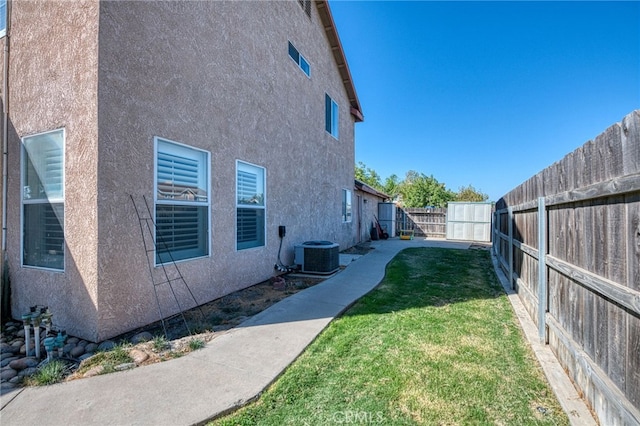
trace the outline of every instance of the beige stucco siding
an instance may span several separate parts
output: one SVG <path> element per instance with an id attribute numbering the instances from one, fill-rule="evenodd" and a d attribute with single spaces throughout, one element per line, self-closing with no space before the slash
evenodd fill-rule
<path id="1" fill-rule="evenodd" d="M 98 240 L 96 207 L 98 130 L 97 125 L 97 73 L 98 51 L 97 47 L 98 5 L 96 1 L 55 2 L 50 1 L 11 2 L 11 31 L 9 85 L 10 122 L 9 126 L 8 229 L 7 240 L 13 302 L 12 313 L 17 319 L 32 305 L 48 305 L 54 314 L 53 323 L 66 327 L 69 333 L 91 339 L 96 337 L 96 308 L 98 300 L 97 249 Z M 61 273 L 21 267 L 21 238 L 20 137 L 60 128 L 65 128 L 65 271 Z"/>
<path id="2" fill-rule="evenodd" d="M 343 249 L 355 243 L 355 223 L 341 223 L 341 189 L 353 190 L 354 138 L 348 99 L 315 7 L 310 20 L 296 2 L 104 2 L 100 3 L 98 112 L 99 133 L 98 192 L 98 337 L 105 338 L 158 319 L 158 315 L 137 220 L 128 194 L 153 200 L 154 135 L 211 152 L 211 240 L 209 257 L 181 262 L 179 267 L 200 304 L 270 277 L 278 252 L 278 225 L 288 226 L 283 248 L 283 262 L 293 262 L 293 244 L 312 239 L 336 240 Z M 235 243 L 235 185 L 236 159 L 266 168 L 267 184 L 266 247 L 237 251 Z M 324 96 L 327 92 L 339 105 L 340 120 L 339 141 L 324 131 Z M 309 79 L 288 56 L 286 41 L 290 40 L 312 66 Z M 164 313 L 172 313 L 177 309 L 170 299 L 162 296 Z M 182 304 L 190 304 L 187 295 L 177 285 Z"/>

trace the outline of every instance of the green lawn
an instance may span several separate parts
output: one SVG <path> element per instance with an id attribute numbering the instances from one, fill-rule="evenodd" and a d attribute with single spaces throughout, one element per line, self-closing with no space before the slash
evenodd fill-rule
<path id="1" fill-rule="evenodd" d="M 226 417 L 214 421 L 210 425 L 287 425 L 376 424 L 394 425 L 427 424 L 454 424 L 568 424 L 568 420 L 558 404 L 522 334 L 507 298 L 495 276 L 488 252 L 481 250 L 453 250 L 425 248 L 404 250 L 387 267 L 386 277 L 378 287 L 330 325 L 264 394 L 258 401 Z"/>

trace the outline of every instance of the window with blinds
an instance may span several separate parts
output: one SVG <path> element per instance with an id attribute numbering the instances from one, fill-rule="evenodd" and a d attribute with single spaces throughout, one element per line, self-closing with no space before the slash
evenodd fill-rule
<path id="1" fill-rule="evenodd" d="M 265 246 L 265 169 L 245 162 L 237 161 L 236 199 L 237 221 L 236 233 L 237 239 L 237 250 Z"/>
<path id="2" fill-rule="evenodd" d="M 64 270 L 64 255 L 65 251 L 64 226 L 64 128 L 54 131 L 22 138 L 22 171 L 21 175 L 22 199 L 22 265 L 57 270 Z"/>
<path id="3" fill-rule="evenodd" d="M 209 153 L 160 138 L 155 138 L 156 148 L 156 197 L 155 201 L 156 245 L 156 264 L 207 256 L 209 253 Z"/>

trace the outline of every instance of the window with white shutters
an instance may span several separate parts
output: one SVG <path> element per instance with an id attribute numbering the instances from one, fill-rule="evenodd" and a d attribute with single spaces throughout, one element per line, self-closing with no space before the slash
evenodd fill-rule
<path id="1" fill-rule="evenodd" d="M 22 195 L 22 266 L 45 268 L 55 270 L 64 270 L 64 256 L 65 250 L 64 227 L 64 129 L 52 131 L 22 138 Z"/>
<path id="2" fill-rule="evenodd" d="M 155 214 L 156 232 L 156 264 L 205 256 L 209 255 L 209 207 L 210 203 L 209 188 L 209 153 L 160 138 L 155 138 L 156 148 Z"/>
<path id="3" fill-rule="evenodd" d="M 245 162 L 237 161 L 236 203 L 237 207 L 237 225 L 236 229 L 237 245 L 237 250 L 263 246 L 265 245 L 265 212 L 266 208 L 265 197 L 265 169 Z"/>

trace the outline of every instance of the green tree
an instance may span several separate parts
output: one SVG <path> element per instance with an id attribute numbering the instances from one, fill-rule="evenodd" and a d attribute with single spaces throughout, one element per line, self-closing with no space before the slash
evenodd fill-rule
<path id="1" fill-rule="evenodd" d="M 470 184 L 466 187 L 460 187 L 458 192 L 456 195 L 455 201 L 476 202 L 483 202 L 488 200 L 489 196 L 481 191 L 476 189 Z"/>
<path id="2" fill-rule="evenodd" d="M 383 192 L 391 197 L 391 199 L 395 199 L 399 195 L 400 191 L 400 186 L 402 182 L 399 179 L 397 175 L 393 174 L 386 178 L 383 186 L 382 191 Z"/>
<path id="3" fill-rule="evenodd" d="M 446 188 L 445 184 L 439 182 L 432 175 L 430 176 L 413 171 L 409 171 L 400 187 L 400 192 L 405 207 L 414 208 L 419 208 L 428 206 L 439 207 L 445 207 L 448 202 L 455 200 L 456 194 Z"/>
<path id="4" fill-rule="evenodd" d="M 375 189 L 381 191 L 383 191 L 380 177 L 376 171 L 368 167 L 363 162 L 359 162 L 355 167 L 355 178 L 361 181 Z"/>

